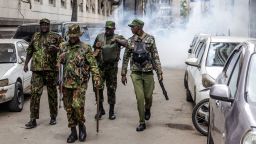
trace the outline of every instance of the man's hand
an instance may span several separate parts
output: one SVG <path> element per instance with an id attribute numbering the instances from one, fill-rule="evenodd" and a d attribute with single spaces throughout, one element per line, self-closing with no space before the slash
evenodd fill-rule
<path id="1" fill-rule="evenodd" d="M 94 80 L 95 87 L 99 87 L 100 85 L 100 78 L 98 77 L 97 76 Z"/>
<path id="2" fill-rule="evenodd" d="M 96 49 L 93 53 L 94 58 L 95 57 L 98 56 L 99 52 L 100 54 L 100 49 Z"/>
<path id="3" fill-rule="evenodd" d="M 122 75 L 121 81 L 123 85 L 126 85 L 127 83 L 127 79 L 125 75 Z"/>
<path id="4" fill-rule="evenodd" d="M 163 80 L 163 76 L 162 73 L 160 74 L 158 74 L 158 80 L 161 81 Z"/>
<path id="5" fill-rule="evenodd" d="M 66 53 L 64 52 L 60 54 L 59 59 L 60 63 L 62 63 L 63 64 L 65 60 Z"/>
<path id="6" fill-rule="evenodd" d="M 96 44 L 97 49 L 98 48 L 101 48 L 103 45 L 103 43 L 98 41 Z"/>
<path id="7" fill-rule="evenodd" d="M 28 65 L 26 63 L 24 66 L 24 72 L 27 72 L 28 70 Z"/>

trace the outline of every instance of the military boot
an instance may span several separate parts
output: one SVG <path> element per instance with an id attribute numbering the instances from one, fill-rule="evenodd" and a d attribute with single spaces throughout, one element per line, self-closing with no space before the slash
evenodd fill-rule
<path id="1" fill-rule="evenodd" d="M 52 116 L 49 123 L 51 125 L 55 125 L 56 123 L 56 117 L 54 116 Z"/>
<path id="2" fill-rule="evenodd" d="M 112 120 L 116 119 L 116 116 L 114 112 L 114 107 L 115 105 L 114 104 L 110 104 L 109 115 L 109 119 Z"/>
<path id="3" fill-rule="evenodd" d="M 83 142 L 84 141 L 86 140 L 87 133 L 86 132 L 86 128 L 84 124 L 82 123 L 83 124 L 79 124 L 79 141 Z"/>
<path id="4" fill-rule="evenodd" d="M 36 127 L 37 126 L 36 119 L 31 119 L 26 125 L 25 123 L 26 129 L 31 129 Z"/>
<path id="5" fill-rule="evenodd" d="M 139 125 L 136 129 L 137 132 L 144 131 L 145 128 L 146 130 L 146 124 L 145 123 L 143 124 L 139 124 Z"/>
<path id="6" fill-rule="evenodd" d="M 103 102 L 100 102 L 99 105 L 99 115 L 96 114 L 95 117 L 95 119 L 101 119 L 103 114 L 104 115 L 105 115 L 105 111 L 103 106 Z"/>
<path id="7" fill-rule="evenodd" d="M 145 120 L 149 120 L 151 116 L 151 114 L 150 109 L 146 109 L 145 112 Z"/>
<path id="8" fill-rule="evenodd" d="M 78 139 L 77 134 L 76 127 L 71 127 L 71 133 L 67 139 L 67 143 L 73 143 Z"/>

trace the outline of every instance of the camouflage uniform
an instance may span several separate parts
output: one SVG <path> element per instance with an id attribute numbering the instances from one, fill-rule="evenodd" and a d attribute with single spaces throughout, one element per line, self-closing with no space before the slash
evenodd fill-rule
<path id="1" fill-rule="evenodd" d="M 122 35 L 115 34 L 112 36 L 106 36 L 105 33 L 100 33 L 102 34 L 98 34 L 95 40 L 93 47 L 96 52 L 97 49 L 99 50 L 99 54 L 96 57 L 97 62 L 100 70 L 102 81 L 101 80 L 101 85 L 99 89 L 100 93 L 100 102 L 103 102 L 104 100 L 103 94 L 104 84 L 106 80 L 107 94 L 108 98 L 108 102 L 111 106 L 112 103 L 112 105 L 116 103 L 116 96 L 117 80 L 118 66 L 118 62 L 120 58 L 121 45 L 117 43 L 115 43 L 116 51 L 116 53 L 114 53 L 116 58 L 114 61 L 109 62 L 105 62 L 103 56 L 102 52 L 104 48 L 104 46 L 113 44 L 110 42 L 115 38 L 122 40 L 126 40 L 125 39 Z M 115 23 L 111 21 L 107 21 L 105 27 L 112 28 L 114 28 L 113 24 Z M 99 42 L 103 43 L 103 45 L 100 49 L 96 47 L 96 43 Z M 95 89 L 96 89 L 94 86 L 94 90 L 96 93 Z"/>
<path id="2" fill-rule="evenodd" d="M 152 96 L 154 88 L 154 85 L 153 70 L 156 70 L 157 74 L 160 75 L 162 74 L 161 64 L 156 46 L 154 37 L 144 32 L 142 36 L 134 35 L 130 38 L 128 40 L 128 49 L 125 49 L 123 60 L 121 75 L 126 77 L 127 72 L 128 62 L 130 61 L 131 78 L 132 78 L 133 83 L 137 101 L 137 106 L 139 114 L 140 120 L 140 124 L 144 124 L 145 122 L 145 109 L 150 109 L 152 105 Z M 150 59 L 144 63 L 143 66 L 139 65 L 133 61 L 133 53 L 135 45 L 135 42 L 136 42 L 140 41 L 144 43 L 147 51 L 148 51 Z M 143 22 L 135 19 L 129 26 L 135 25 L 135 24 L 143 26 Z M 144 105 L 145 102 L 145 107 Z"/>
<path id="3" fill-rule="evenodd" d="M 85 98 L 85 94 L 89 77 L 89 71 L 92 71 L 94 81 L 99 79 L 99 72 L 97 64 L 92 52 L 92 50 L 90 46 L 80 41 L 79 43 L 73 44 L 69 42 L 65 42 L 61 44 L 61 51 L 62 49 L 61 55 L 64 54 L 64 57 L 59 59 L 63 66 L 63 100 L 65 109 L 67 112 L 68 123 L 68 127 L 74 127 L 78 124 L 81 124 L 85 122 L 84 111 Z M 76 29 L 79 25 L 73 25 L 68 29 Z"/>
<path id="4" fill-rule="evenodd" d="M 38 32 L 33 35 L 32 40 L 27 50 L 27 55 L 31 55 L 32 57 L 31 68 L 30 68 L 33 73 L 32 72 L 31 87 L 31 96 L 30 111 L 31 113 L 30 118 L 33 119 L 37 119 L 39 118 L 39 114 L 40 98 L 42 94 L 43 90 L 43 86 L 46 85 L 47 87 L 48 95 L 48 99 L 50 111 L 50 116 L 52 117 L 56 117 L 57 115 L 57 104 L 58 106 L 57 99 L 57 91 L 56 87 L 57 83 L 57 70 L 58 70 L 56 66 L 57 64 L 57 55 L 58 51 L 51 51 L 49 47 L 50 45 L 54 45 L 58 48 L 60 43 L 64 41 L 63 40 L 61 36 L 56 33 L 52 32 L 48 32 L 47 34 L 43 34 L 39 32 Z M 50 23 L 48 19 L 42 19 L 40 22 Z"/>

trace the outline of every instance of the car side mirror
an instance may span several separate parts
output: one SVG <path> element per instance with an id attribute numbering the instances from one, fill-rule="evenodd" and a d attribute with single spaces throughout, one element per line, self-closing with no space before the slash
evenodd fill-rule
<path id="1" fill-rule="evenodd" d="M 215 84 L 215 80 L 209 75 L 207 74 L 203 74 L 202 77 L 202 84 L 205 88 L 209 88 Z"/>
<path id="2" fill-rule="evenodd" d="M 185 60 L 185 62 L 186 64 L 192 66 L 200 68 L 198 67 L 200 67 L 198 63 L 198 59 L 196 58 L 189 58 Z"/>
<path id="3" fill-rule="evenodd" d="M 188 51 L 188 53 L 192 53 L 192 49 L 190 48 Z"/>
<path id="4" fill-rule="evenodd" d="M 212 99 L 228 102 L 233 102 L 234 100 L 235 99 L 231 98 L 231 95 L 230 90 L 228 86 L 223 84 L 216 84 L 212 86 L 210 90 L 210 96 Z"/>

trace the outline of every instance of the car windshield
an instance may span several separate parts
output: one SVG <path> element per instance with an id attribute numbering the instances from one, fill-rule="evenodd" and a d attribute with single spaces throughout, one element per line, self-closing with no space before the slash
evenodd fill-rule
<path id="1" fill-rule="evenodd" d="M 255 73 L 256 69 L 256 54 L 255 54 L 253 55 L 252 56 L 252 57 L 250 61 L 248 73 L 247 80 L 247 99 L 248 103 L 254 103 L 255 105 L 256 101 L 256 77 Z"/>
<path id="2" fill-rule="evenodd" d="M 222 66 L 220 67 L 224 66 L 225 63 L 227 59 L 233 50 L 239 43 L 235 43 L 221 42 L 214 42 L 210 43 L 210 46 L 206 62 L 206 66 Z"/>
<path id="3" fill-rule="evenodd" d="M 16 61 L 16 55 L 15 48 L 14 44 L 5 43 L 1 43 L 0 46 L 0 63 L 15 63 Z"/>

